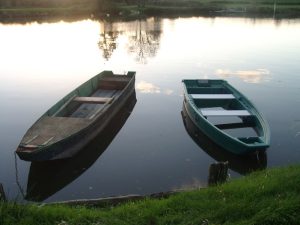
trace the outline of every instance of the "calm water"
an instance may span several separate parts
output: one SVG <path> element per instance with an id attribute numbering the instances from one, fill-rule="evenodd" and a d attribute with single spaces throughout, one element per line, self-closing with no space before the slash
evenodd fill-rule
<path id="1" fill-rule="evenodd" d="M 87 20 L 69 23 L 64 22 L 20 25 L 16 24 L 6 25 L 0 24 L 0 100 L 1 104 L 0 119 L 0 182 L 4 185 L 6 193 L 10 199 L 22 199 L 22 195 L 16 181 L 16 176 L 23 193 L 28 187 L 29 198 L 41 201 L 52 201 L 85 198 L 94 198 L 130 194 L 142 194 L 194 187 L 205 187 L 207 183 L 209 165 L 215 161 L 228 160 L 231 168 L 230 173 L 231 177 L 238 177 L 253 169 L 300 163 L 300 20 L 274 21 L 270 19 L 257 20 L 241 18 L 200 18 L 158 19 L 152 18 L 145 21 L 122 22 L 112 23 Z M 15 167 L 14 151 L 23 135 L 38 117 L 64 95 L 91 77 L 104 69 L 122 73 L 129 70 L 137 71 L 136 90 L 136 104 L 134 96 L 129 108 L 124 109 L 107 130 L 85 149 L 87 153 L 63 162 L 40 164 L 33 164 L 17 159 L 17 174 Z M 183 97 L 181 82 L 182 78 L 221 78 L 227 80 L 250 98 L 266 117 L 271 127 L 271 145 L 265 158 L 259 162 L 255 159 L 241 158 L 226 154 L 200 135 L 198 140 L 193 137 L 194 127 L 187 121 L 183 121 L 181 114 Z"/>

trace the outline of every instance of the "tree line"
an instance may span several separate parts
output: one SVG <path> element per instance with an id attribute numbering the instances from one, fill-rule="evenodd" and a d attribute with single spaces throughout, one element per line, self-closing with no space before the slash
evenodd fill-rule
<path id="1" fill-rule="evenodd" d="M 99 8 L 106 8 L 113 7 L 114 5 L 118 3 L 122 3 L 130 5 L 134 4 L 139 5 L 144 5 L 147 1 L 151 1 L 149 0 L 37 0 L 0 0 L 0 8 L 39 8 L 60 7 L 70 7 L 78 5 L 98 6 L 102 6 Z"/>

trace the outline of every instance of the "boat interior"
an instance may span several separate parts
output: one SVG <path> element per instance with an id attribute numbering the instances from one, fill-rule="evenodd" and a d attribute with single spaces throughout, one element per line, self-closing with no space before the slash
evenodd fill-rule
<path id="1" fill-rule="evenodd" d="M 60 117 L 83 118 L 92 119 L 99 113 L 108 105 L 110 104 L 119 96 L 130 80 L 130 77 L 118 75 L 109 75 L 111 76 L 106 76 L 97 80 L 92 79 L 90 80 L 82 86 L 78 88 L 68 96 L 67 96 L 61 101 L 65 102 L 59 106 L 61 107 L 56 107 L 56 110 L 51 109 L 48 111 L 48 115 L 54 117 Z"/>
<path id="2" fill-rule="evenodd" d="M 38 146 L 42 146 L 56 142 L 78 131 L 92 122 L 92 119 L 116 99 L 120 96 L 123 90 L 131 79 L 131 77 L 123 75 L 110 75 L 99 78 L 95 77 L 85 83 L 65 97 L 48 110 L 45 115 L 30 128 L 22 140 L 22 146 L 27 150 L 34 149 Z"/>
<path id="3" fill-rule="evenodd" d="M 251 144 L 264 143 L 260 137 L 263 135 L 262 133 L 259 121 L 256 115 L 254 115 L 247 109 L 251 107 L 239 93 L 234 93 L 223 84 L 223 82 L 213 81 L 206 82 L 202 80 L 186 81 L 187 92 L 188 92 L 193 100 L 196 107 L 200 110 L 202 114 L 209 122 L 229 135 L 237 138 L 244 143 Z"/>
<path id="4" fill-rule="evenodd" d="M 252 172 L 256 170 L 265 168 L 267 165 L 267 157 L 264 151 L 259 154 L 247 155 L 237 155 L 228 151 L 220 145 L 217 144 L 198 128 L 191 119 L 188 114 L 184 105 L 183 104 L 182 113 L 182 118 L 187 132 L 190 136 L 200 148 L 208 154 L 218 162 L 224 162 L 229 161 L 229 168 L 241 174 L 246 174 Z"/>

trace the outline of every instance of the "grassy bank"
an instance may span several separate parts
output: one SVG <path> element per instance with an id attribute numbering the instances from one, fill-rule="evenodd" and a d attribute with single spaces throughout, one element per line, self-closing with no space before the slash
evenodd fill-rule
<path id="1" fill-rule="evenodd" d="M 91 17 L 101 19 L 106 18 L 109 13 L 111 18 L 120 19 L 134 19 L 142 17 L 155 16 L 191 16 L 195 15 L 212 16 L 236 16 L 259 17 L 293 18 L 300 17 L 300 0 L 276 0 L 276 6 L 274 7 L 275 0 L 171 0 L 145 1 L 145 4 L 141 6 L 139 0 L 127 0 L 127 4 L 125 1 L 116 1 L 108 7 L 103 4 L 104 0 L 99 0 L 98 3 L 93 0 L 78 0 L 73 4 L 59 6 L 58 4 L 49 6 L 45 5 L 39 7 L 35 6 L 20 6 L 0 7 L 0 21 L 19 20 L 29 19 L 56 17 L 65 18 L 79 16 Z"/>
<path id="2" fill-rule="evenodd" d="M 73 207 L 53 205 L 22 205 L 10 203 L 0 203 L 0 224 L 28 224 L 32 225 L 39 224 L 65 224 L 135 224 L 139 225 L 146 224 L 185 224 L 183 225 L 201 224 L 205 225 L 210 224 L 268 224 L 272 225 L 281 224 L 299 224 L 300 218 L 300 166 L 290 166 L 292 167 L 280 168 L 256 172 L 243 178 L 232 181 L 223 185 L 195 191 L 177 194 L 166 199 L 158 200 L 148 199 L 140 201 L 126 203 L 113 207 L 97 208 Z"/>

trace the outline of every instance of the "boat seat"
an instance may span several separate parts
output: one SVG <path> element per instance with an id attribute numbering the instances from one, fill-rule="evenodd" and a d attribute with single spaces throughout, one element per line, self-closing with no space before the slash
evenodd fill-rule
<path id="1" fill-rule="evenodd" d="M 251 114 L 246 110 L 212 110 L 202 109 L 201 112 L 203 116 L 250 116 Z"/>
<path id="2" fill-rule="evenodd" d="M 194 99 L 233 99 L 235 98 L 234 95 L 230 94 L 191 94 L 191 97 Z"/>
<path id="3" fill-rule="evenodd" d="M 113 99 L 114 98 L 98 97 L 76 97 L 72 100 L 74 101 L 83 103 L 96 104 L 111 103 L 111 102 Z"/>

